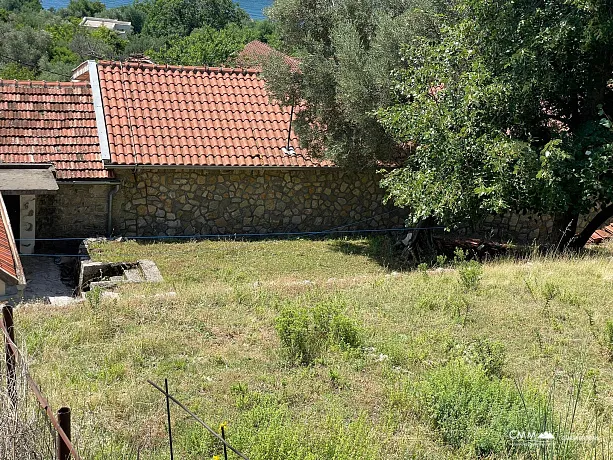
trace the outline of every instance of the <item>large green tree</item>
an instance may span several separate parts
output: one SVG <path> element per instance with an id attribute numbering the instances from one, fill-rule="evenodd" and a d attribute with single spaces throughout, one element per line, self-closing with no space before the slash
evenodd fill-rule
<path id="1" fill-rule="evenodd" d="M 233 22 L 219 31 L 211 27 L 207 27 L 195 30 L 187 37 L 174 40 L 159 51 L 151 50 L 148 54 L 155 62 L 179 65 L 202 66 L 217 66 L 229 64 L 244 47 L 249 42 L 255 40 L 265 41 L 269 39 L 274 39 L 274 33 L 268 35 L 269 28 L 261 21 L 241 27 Z"/>
<path id="2" fill-rule="evenodd" d="M 207 26 L 216 29 L 220 29 L 231 23 L 239 24 L 249 19 L 247 13 L 231 0 L 147 0 L 139 5 L 147 14 L 143 29 L 144 33 L 151 36 L 164 37 L 187 37 L 193 30 Z"/>
<path id="3" fill-rule="evenodd" d="M 404 51 L 404 67 L 396 73 L 396 104 L 380 111 L 380 118 L 387 131 L 399 143 L 413 147 L 406 164 L 389 175 L 383 182 L 395 204 L 409 208 L 415 221 L 431 218 L 448 225 L 487 214 L 522 211 L 555 215 L 558 219 L 557 232 L 551 236 L 563 248 L 567 244 L 582 247 L 593 231 L 613 214 L 613 135 L 610 118 L 613 111 L 613 0 L 459 0 L 450 15 L 444 18 L 435 39 L 418 38 L 408 42 Z M 602 210 L 580 235 L 574 238 L 578 217 L 595 208 Z"/>
<path id="4" fill-rule="evenodd" d="M 416 35 L 429 36 L 433 31 L 434 12 L 444 11 L 444 2 L 421 0 L 276 0 L 267 13 L 277 26 L 286 51 L 300 57 L 300 72 L 291 74 L 288 69 L 276 62 L 264 67 L 270 90 L 276 98 L 286 103 L 299 105 L 294 126 L 302 142 L 312 154 L 329 157 L 346 166 L 360 168 L 396 158 L 404 150 L 383 128 L 377 119 L 376 110 L 391 103 L 390 71 L 401 63 L 401 45 Z"/>

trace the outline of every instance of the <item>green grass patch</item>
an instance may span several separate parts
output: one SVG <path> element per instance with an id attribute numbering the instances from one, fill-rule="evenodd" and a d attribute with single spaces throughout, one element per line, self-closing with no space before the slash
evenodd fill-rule
<path id="1" fill-rule="evenodd" d="M 87 450 L 87 458 L 136 458 L 160 459 L 168 457 L 164 397 L 146 383 L 147 378 L 160 383 L 168 377 L 171 392 L 212 426 L 227 422 L 229 440 L 254 460 L 287 459 L 374 459 L 559 458 L 610 458 L 608 414 L 613 412 L 612 342 L 613 268 L 611 248 L 606 247 L 578 256 L 540 257 L 495 260 L 482 265 L 462 260 L 440 261 L 445 270 L 399 271 L 389 261 L 390 243 L 380 239 L 296 240 L 244 242 L 220 241 L 145 244 L 112 242 L 98 246 L 96 259 L 114 261 L 155 260 L 166 282 L 123 286 L 116 300 L 94 293 L 82 304 L 63 308 L 30 304 L 15 311 L 19 341 L 28 347 L 33 374 L 54 406 L 67 405 L 73 409 L 74 435 Z M 179 411 L 172 409 L 177 458 L 200 459 L 223 454 L 218 443 Z M 560 439 L 571 435 L 597 437 L 597 443 L 567 442 L 549 453 L 530 446 L 516 446 L 508 432 L 549 430 Z M 570 376 L 585 375 L 580 392 Z"/>

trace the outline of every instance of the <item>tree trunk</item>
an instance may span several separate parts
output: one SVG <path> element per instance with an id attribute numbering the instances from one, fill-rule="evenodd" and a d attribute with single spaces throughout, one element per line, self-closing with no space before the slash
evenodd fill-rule
<path id="1" fill-rule="evenodd" d="M 436 250 L 433 239 L 433 233 L 430 227 L 434 226 L 434 219 L 429 218 L 419 222 L 415 230 L 411 230 L 403 241 L 405 247 L 402 253 L 402 259 L 407 263 L 413 265 L 430 259 L 436 256 Z"/>
<path id="2" fill-rule="evenodd" d="M 584 247 L 593 233 L 601 227 L 609 218 L 613 217 L 613 204 L 610 204 L 601 210 L 588 224 L 581 232 L 581 233 L 571 240 L 568 245 L 569 248 L 580 249 Z"/>

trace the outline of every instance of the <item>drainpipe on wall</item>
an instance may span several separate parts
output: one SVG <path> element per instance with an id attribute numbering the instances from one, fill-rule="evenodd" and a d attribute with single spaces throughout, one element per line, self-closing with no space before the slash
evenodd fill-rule
<path id="1" fill-rule="evenodd" d="M 107 237 L 110 237 L 112 233 L 112 203 L 114 195 L 119 191 L 119 189 L 120 185 L 118 183 L 114 188 L 109 191 L 108 198 L 108 203 L 107 210 L 108 208 L 107 221 Z"/>

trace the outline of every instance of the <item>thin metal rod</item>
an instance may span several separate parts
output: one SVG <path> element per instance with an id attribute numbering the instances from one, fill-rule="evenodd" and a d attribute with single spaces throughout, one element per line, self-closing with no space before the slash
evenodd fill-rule
<path id="1" fill-rule="evenodd" d="M 224 459 L 227 460 L 228 460 L 227 446 L 224 442 L 223 447 Z M 223 424 L 221 426 L 221 435 L 224 441 L 226 441 L 225 428 Z"/>
<path id="2" fill-rule="evenodd" d="M 200 424 L 216 438 L 225 445 L 229 449 L 240 457 L 245 460 L 250 460 L 246 456 L 229 444 L 218 434 L 201 419 L 186 407 L 179 401 L 163 389 L 153 382 L 151 380 L 147 380 L 147 382 L 159 391 L 164 394 L 172 401 L 176 404 L 182 409 L 196 421 Z"/>
<path id="3" fill-rule="evenodd" d="M 44 410 L 52 425 L 54 427 L 58 434 L 67 445 L 74 460 L 80 460 L 79 456 L 71 442 L 64 432 L 62 428 L 59 424 L 53 412 L 50 407 L 48 400 L 43 396 L 37 384 L 31 377 L 27 371 L 26 373 L 26 379 L 29 387 L 34 394 L 41 408 Z M 0 324 L 0 329 L 8 341 L 9 345 L 15 354 L 16 357 L 23 356 L 16 345 L 14 341 L 10 339 L 6 326 L 3 320 Z"/>
<path id="4" fill-rule="evenodd" d="M 166 406 L 167 412 L 168 430 L 169 438 L 170 456 L 170 460 L 174 460 L 173 445 L 172 431 L 171 424 L 171 420 L 170 403 L 168 391 L 168 381 L 165 377 L 165 386 Z"/>
<path id="5" fill-rule="evenodd" d="M 288 130 L 287 143 L 286 147 L 289 153 L 291 146 L 291 143 L 292 125 L 294 110 L 294 104 L 292 104 L 290 112 L 290 117 Z"/>
<path id="6" fill-rule="evenodd" d="M 7 340 L 5 340 L 5 355 L 7 370 L 7 387 L 10 399 L 14 409 L 17 405 L 16 374 L 16 354 L 9 344 L 15 342 L 14 322 L 13 313 L 13 308 L 5 304 L 2 308 L 2 318 L 7 331 Z"/>
<path id="7" fill-rule="evenodd" d="M 60 426 L 66 435 L 69 440 L 71 436 L 71 409 L 67 407 L 63 407 L 58 410 L 57 415 L 58 421 Z M 70 457 L 70 450 L 67 445 L 62 438 L 58 432 L 57 441 L 57 460 L 68 460 Z"/>

